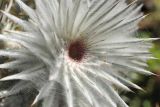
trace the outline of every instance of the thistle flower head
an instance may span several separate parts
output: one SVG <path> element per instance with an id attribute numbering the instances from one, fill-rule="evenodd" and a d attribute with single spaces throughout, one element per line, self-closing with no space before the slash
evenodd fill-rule
<path id="1" fill-rule="evenodd" d="M 20 19 L 6 12 L 2 12 L 9 18 L 23 27 L 24 31 L 6 31 L 9 33 L 5 35 L 0 35 L 0 39 L 8 41 L 13 41 L 20 44 L 22 48 L 15 49 L 1 50 L 0 55 L 8 56 L 14 59 L 12 61 L 0 65 L 0 68 L 13 69 L 17 69 L 18 73 L 2 78 L 1 81 L 12 80 L 23 80 L 18 83 L 6 94 L 1 96 L 7 96 L 16 93 L 29 87 L 35 87 L 39 92 L 33 103 L 34 104 L 43 98 L 43 107 L 59 107 L 61 103 L 61 99 L 65 100 L 67 107 L 128 107 L 118 94 L 115 89 L 121 89 L 129 91 L 131 90 L 127 87 L 133 87 L 138 89 L 142 89 L 125 78 L 124 75 L 127 76 L 131 72 L 136 72 L 144 74 L 153 74 L 146 70 L 145 71 L 146 63 L 145 65 L 146 60 L 152 58 L 150 53 L 148 50 L 151 46 L 152 38 L 147 39 L 137 38 L 135 35 L 138 28 L 138 22 L 144 17 L 140 10 L 142 5 L 138 6 L 136 1 L 132 2 L 131 4 L 127 5 L 124 0 L 46 0 L 35 0 L 36 8 L 35 10 L 26 5 L 20 0 L 15 0 L 30 18 L 28 21 Z M 58 94 L 61 86 L 63 96 Z"/>

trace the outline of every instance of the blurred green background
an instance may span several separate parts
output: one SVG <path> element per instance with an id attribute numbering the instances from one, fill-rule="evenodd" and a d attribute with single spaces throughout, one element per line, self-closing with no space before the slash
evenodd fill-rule
<path id="1" fill-rule="evenodd" d="M 155 41 L 152 49 L 150 51 L 154 54 L 152 55 L 158 59 L 154 60 L 149 60 L 148 63 L 149 66 L 148 69 L 158 75 L 152 76 L 136 75 L 131 76 L 133 77 L 133 82 L 137 84 L 145 90 L 143 91 L 135 90 L 133 89 L 135 93 L 128 93 L 124 92 L 121 94 L 125 96 L 124 98 L 130 107 L 160 107 L 160 76 L 157 76 L 160 75 L 160 40 L 156 40 L 158 41 Z M 148 16 L 143 20 L 139 23 L 140 28 L 139 31 L 139 36 L 144 37 L 149 37 L 160 38 L 160 0 L 139 0 L 139 3 L 143 3 L 144 5 L 142 9 L 142 12 L 144 12 L 144 14 L 148 14 Z M 13 14 L 24 19 L 28 19 L 28 18 L 21 10 L 16 3 L 12 6 L 11 13 Z M 0 0 L 1 8 L 2 9 L 4 9 L 4 4 L 11 0 Z M 25 2 L 29 5 L 33 7 L 34 7 L 33 2 L 33 0 L 22 0 Z M 130 2 L 134 0 L 132 0 L 127 0 L 127 2 Z M 1 23 L 0 27 L 4 26 Z M 17 29 L 19 29 L 18 26 Z M 1 18 L 1 14 L 0 16 Z"/>
<path id="2" fill-rule="evenodd" d="M 135 93 L 125 93 L 128 98 L 127 101 L 130 106 L 131 107 L 160 107 L 160 76 L 149 76 L 137 75 L 136 78 L 133 79 L 134 82 L 144 89 L 144 92 L 142 91 L 135 90 Z M 160 38 L 160 0 L 139 0 L 141 4 L 142 2 L 144 5 L 142 9 L 143 13 L 148 15 L 145 19 L 141 21 L 139 25 L 140 27 L 139 31 L 139 35 L 142 37 L 149 37 Z M 151 48 L 152 55 L 158 59 L 156 60 L 149 60 L 148 63 L 149 67 L 147 68 L 152 72 L 153 72 L 158 75 L 160 75 L 160 41 L 158 40 L 159 41 L 155 41 L 152 50 Z"/>

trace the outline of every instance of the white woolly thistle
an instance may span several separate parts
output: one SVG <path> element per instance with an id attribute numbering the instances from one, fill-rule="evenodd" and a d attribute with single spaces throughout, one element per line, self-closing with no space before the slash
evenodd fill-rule
<path id="1" fill-rule="evenodd" d="M 12 70 L 16 69 L 19 71 L 14 74 L 3 78 L 0 81 L 13 80 L 23 80 L 18 83 L 6 94 L 0 96 L 3 97 L 16 93 L 29 87 L 35 87 L 39 92 L 32 104 L 36 104 L 39 100 L 43 100 L 42 107 L 59 107 L 61 103 L 61 99 L 63 98 L 67 107 L 128 107 L 118 94 L 115 89 L 121 89 L 129 91 L 131 90 L 127 87 L 133 87 L 141 90 L 141 88 L 124 78 L 129 73 L 134 72 L 151 75 L 152 73 L 146 70 L 146 60 L 153 58 L 148 50 L 151 46 L 153 38 L 136 38 L 135 35 L 138 28 L 138 22 L 144 17 L 140 10 L 143 5 L 137 6 L 137 1 L 132 2 L 131 4 L 127 5 L 124 0 L 45 0 L 35 0 L 36 9 L 35 10 L 26 5 L 20 0 L 15 0 L 19 5 L 30 18 L 28 21 L 20 19 L 6 12 L 2 12 L 9 18 L 23 27 L 24 31 L 8 31 L 8 34 L 4 35 L 0 35 L 1 40 L 18 42 L 21 46 L 21 48 L 15 49 L 0 50 L 0 56 L 8 56 L 14 59 L 9 62 L 0 65 L 0 68 L 10 69 Z"/>

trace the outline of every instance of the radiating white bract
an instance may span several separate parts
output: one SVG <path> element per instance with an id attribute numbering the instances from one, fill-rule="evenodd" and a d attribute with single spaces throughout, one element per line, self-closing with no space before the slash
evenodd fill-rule
<path id="1" fill-rule="evenodd" d="M 27 88 L 28 87 L 35 87 L 39 92 L 32 104 L 34 104 L 43 99 L 42 107 L 58 107 L 62 106 L 62 98 L 67 107 L 128 107 L 118 94 L 116 89 L 121 89 L 130 91 L 129 87 L 140 89 L 142 89 L 125 78 L 129 74 L 134 72 L 151 75 L 152 73 L 146 70 L 146 60 L 153 58 L 148 50 L 151 46 L 153 38 L 136 38 L 136 31 L 138 28 L 138 22 L 145 17 L 140 12 L 142 5 L 138 6 L 136 1 L 132 2 L 131 4 L 127 5 L 124 0 L 45 0 L 35 0 L 36 9 L 35 10 L 29 7 L 20 0 L 15 0 L 19 5 L 30 18 L 28 21 L 20 19 L 8 13 L 2 12 L 9 18 L 23 27 L 24 31 L 6 31 L 9 33 L 5 35 L 0 35 L 0 40 L 13 41 L 21 44 L 21 48 L 15 49 L 0 50 L 0 56 L 8 56 L 14 60 L 0 65 L 0 68 L 15 70 L 13 69 L 19 70 L 15 74 L 2 78 L 1 81 L 12 80 L 22 80 L 13 87 L 8 93 L 1 96 L 2 97 L 11 95 Z"/>

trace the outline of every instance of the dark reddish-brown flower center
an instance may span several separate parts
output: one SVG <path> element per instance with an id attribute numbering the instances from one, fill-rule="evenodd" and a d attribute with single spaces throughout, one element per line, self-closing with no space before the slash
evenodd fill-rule
<path id="1" fill-rule="evenodd" d="M 68 51 L 69 58 L 71 58 L 73 60 L 78 61 L 78 62 L 82 60 L 85 54 L 86 48 L 84 42 L 81 40 L 72 42 L 71 43 L 69 46 Z"/>

